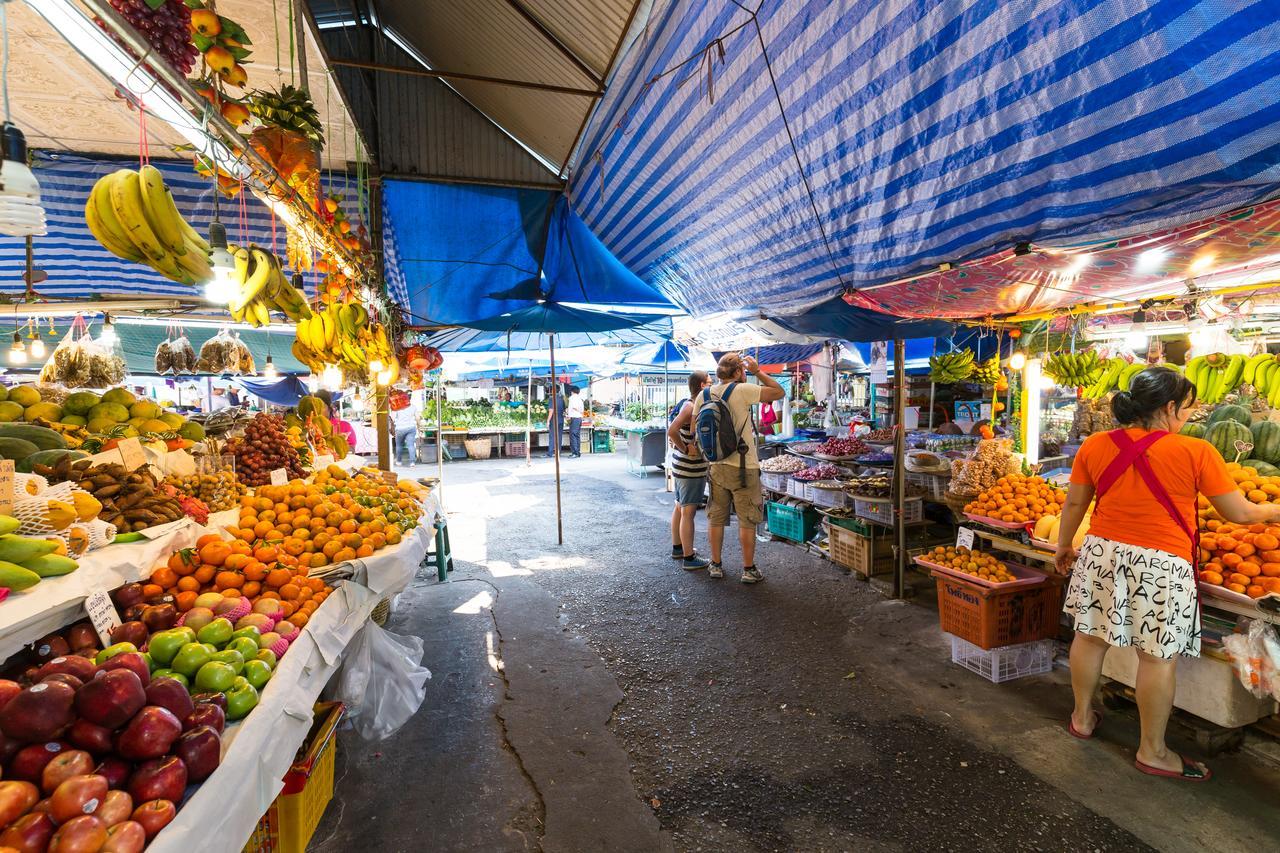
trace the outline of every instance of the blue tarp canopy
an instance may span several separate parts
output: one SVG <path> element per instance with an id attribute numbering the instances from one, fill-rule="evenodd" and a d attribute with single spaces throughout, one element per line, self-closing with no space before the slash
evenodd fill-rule
<path id="1" fill-rule="evenodd" d="M 387 180 L 383 186 L 386 271 L 390 293 L 410 313 L 413 324 L 461 325 L 534 306 L 539 301 L 669 307 L 671 302 L 620 264 L 574 214 L 563 196 L 544 190 Z"/>
<path id="2" fill-rule="evenodd" d="M 272 404 L 289 407 L 296 406 L 302 396 L 306 396 L 309 392 L 304 383 L 295 376 L 285 375 L 276 380 L 264 379 L 253 379 L 237 378 L 236 382 L 248 392 Z"/>
<path id="3" fill-rule="evenodd" d="M 1028 242 L 1058 246 L 1144 233 L 1266 200 L 1280 188 L 1280 56 L 1275 49 L 1280 3 L 1210 0 L 947 0 L 781 0 L 765 3 L 686 0 L 659 4 L 621 60 L 574 154 L 570 196 L 574 210 L 623 264 L 690 311 L 798 310 L 823 302 L 844 289 L 880 285 Z M 965 316 L 962 294 L 952 316 Z"/>
<path id="4" fill-rule="evenodd" d="M 777 324 L 800 334 L 825 336 L 840 340 L 857 342 L 942 336 L 951 333 L 953 325 L 945 321 L 898 320 L 888 315 L 849 305 L 841 298 L 835 297 L 809 309 L 802 314 L 772 318 Z"/>

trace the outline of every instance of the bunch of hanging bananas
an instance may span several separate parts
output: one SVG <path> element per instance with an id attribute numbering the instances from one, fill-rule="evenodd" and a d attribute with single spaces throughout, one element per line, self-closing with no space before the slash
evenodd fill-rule
<path id="1" fill-rule="evenodd" d="M 994 356 L 987 360 L 976 364 L 970 376 L 970 381 L 985 385 L 994 385 L 998 383 L 1002 376 L 999 356 Z"/>
<path id="2" fill-rule="evenodd" d="M 301 290 L 302 283 L 300 275 L 295 274 L 293 283 L 286 279 L 277 257 L 272 253 L 253 245 L 247 248 L 232 245 L 227 248 L 235 262 L 234 280 L 238 291 L 228 306 L 234 320 L 258 327 L 269 324 L 271 310 L 278 310 L 295 324 L 311 317 L 312 313 Z"/>
<path id="3" fill-rule="evenodd" d="M 1098 362 L 1098 370 L 1092 381 L 1083 388 L 1082 396 L 1087 399 L 1095 399 L 1103 397 L 1111 391 L 1116 389 L 1127 390 L 1133 376 L 1148 366 L 1145 362 L 1130 363 L 1125 359 L 1117 356 Z"/>
<path id="4" fill-rule="evenodd" d="M 148 265 L 167 278 L 190 287 L 209 281 L 212 277 L 209 243 L 189 225 L 179 212 L 159 170 L 146 164 L 138 170 L 122 169 L 102 177 L 94 184 L 85 206 L 85 218 L 90 231 L 103 247 L 119 258 Z"/>
<path id="5" fill-rule="evenodd" d="M 1228 356 L 1222 353 L 1213 353 L 1203 356 L 1196 356 L 1188 361 L 1185 368 L 1185 376 L 1196 387 L 1197 399 L 1201 402 L 1212 404 L 1221 402 L 1225 396 L 1244 382 L 1245 371 L 1250 360 L 1240 354 Z M 1250 374 L 1256 383 L 1257 379 L 1258 364 Z"/>
<path id="6" fill-rule="evenodd" d="M 950 384 L 969 380 L 974 371 L 974 353 L 969 350 L 961 350 L 949 353 L 931 356 L 929 360 L 931 370 L 929 376 L 931 382 L 941 384 Z"/>
<path id="7" fill-rule="evenodd" d="M 1258 397 L 1265 400 L 1272 409 L 1280 408 L 1280 357 L 1264 352 L 1248 358 L 1242 372 L 1242 383 L 1251 385 L 1255 390 Z"/>
<path id="8" fill-rule="evenodd" d="M 315 312 L 309 319 L 298 323 L 292 351 L 296 358 L 317 373 L 329 364 L 353 368 L 369 368 L 369 373 L 391 370 L 392 379 L 385 384 L 392 384 L 399 375 L 398 361 L 385 326 L 377 322 L 371 322 L 367 311 L 360 303 L 351 302 L 340 305 L 330 304 L 325 310 Z"/>
<path id="9" fill-rule="evenodd" d="M 1042 371 L 1060 386 L 1081 388 L 1093 386 L 1103 372 L 1103 364 L 1094 349 L 1088 349 L 1075 353 L 1065 352 L 1052 354 L 1044 361 Z"/>

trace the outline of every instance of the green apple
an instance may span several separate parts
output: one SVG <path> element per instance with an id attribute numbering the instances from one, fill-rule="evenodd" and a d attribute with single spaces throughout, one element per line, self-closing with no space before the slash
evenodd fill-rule
<path id="1" fill-rule="evenodd" d="M 210 655 L 214 654 L 220 650 L 219 648 L 211 643 L 201 641 L 199 644 L 208 651 Z"/>
<path id="2" fill-rule="evenodd" d="M 257 690 L 246 680 L 243 685 L 235 687 L 226 693 L 227 704 L 226 717 L 228 721 L 243 719 L 258 703 L 259 697 Z"/>
<path id="3" fill-rule="evenodd" d="M 240 675 L 245 663 L 245 658 L 240 652 L 233 649 L 226 649 L 214 654 L 211 659 L 214 662 L 220 662 L 231 666 L 237 676 Z"/>
<path id="4" fill-rule="evenodd" d="M 254 659 L 266 662 L 274 671 L 278 663 L 275 653 L 268 649 L 260 649 L 256 654 Z"/>
<path id="5" fill-rule="evenodd" d="M 255 640 L 248 637 L 233 638 L 226 648 L 240 653 L 244 662 L 246 662 L 256 657 L 259 649 Z"/>
<path id="6" fill-rule="evenodd" d="M 233 632 L 232 639 L 245 638 L 253 639 L 255 646 L 261 635 L 261 633 L 257 626 L 250 625 Z"/>
<path id="7" fill-rule="evenodd" d="M 253 659 L 246 662 L 244 666 L 243 677 L 256 689 L 261 690 L 270 679 L 273 673 L 271 666 L 264 660 Z"/>
<path id="8" fill-rule="evenodd" d="M 166 669 L 162 668 L 157 670 L 152 673 L 152 679 L 165 678 L 169 678 L 177 681 L 185 687 L 190 688 L 190 682 L 188 677 L 177 671 L 170 669 Z"/>
<path id="9" fill-rule="evenodd" d="M 169 630 L 183 634 L 187 638 L 187 642 L 197 642 L 197 637 L 196 632 L 193 628 L 184 625 L 175 627 Z"/>
<path id="10" fill-rule="evenodd" d="M 180 649 L 195 639 L 187 639 L 191 629 L 171 629 L 152 634 L 148 646 L 149 652 L 153 660 L 164 666 L 169 666 Z"/>
<path id="11" fill-rule="evenodd" d="M 211 660 L 200 667 L 194 678 L 194 685 L 198 692 L 223 692 L 229 690 L 237 676 L 235 671 L 231 665 L 224 662 Z"/>
<path id="12" fill-rule="evenodd" d="M 141 652 L 140 654 L 147 664 L 150 672 L 153 674 L 158 667 L 159 669 L 159 663 L 147 652 Z"/>
<path id="13" fill-rule="evenodd" d="M 134 653 L 138 651 L 137 647 L 133 643 L 127 642 L 121 642 L 109 646 L 99 651 L 95 658 L 95 663 L 99 665 L 112 658 L 120 654 L 127 653 Z"/>
<path id="14" fill-rule="evenodd" d="M 198 670 L 211 660 L 213 654 L 206 647 L 198 643 L 188 643 L 181 647 L 171 662 L 170 668 L 184 675 L 189 679 L 194 678 Z"/>
<path id="15" fill-rule="evenodd" d="M 198 641 L 202 643 L 209 643 L 220 648 L 224 646 L 230 641 L 234 629 L 232 623 L 224 617 L 218 617 L 199 629 L 197 636 Z"/>

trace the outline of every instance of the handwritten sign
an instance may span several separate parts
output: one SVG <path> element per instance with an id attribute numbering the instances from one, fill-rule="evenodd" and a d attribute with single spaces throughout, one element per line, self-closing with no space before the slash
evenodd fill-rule
<path id="1" fill-rule="evenodd" d="M 125 467 L 128 471 L 133 471 L 147 463 L 147 456 L 138 437 L 129 437 L 121 440 L 117 448 L 120 452 Z"/>
<path id="2" fill-rule="evenodd" d="M 90 594 L 85 602 L 85 609 L 97 633 L 104 648 L 112 644 L 111 631 L 122 623 L 109 594 L 104 590 L 97 590 Z"/>
<path id="3" fill-rule="evenodd" d="M 958 528 L 956 544 L 956 548 L 962 548 L 972 549 L 974 542 L 974 531 L 970 528 L 962 526 Z"/>
<path id="4" fill-rule="evenodd" d="M 270 471 L 270 485 L 286 485 L 289 481 L 288 471 L 284 468 L 278 468 Z"/>
<path id="5" fill-rule="evenodd" d="M 335 460 L 333 455 L 319 455 L 315 457 L 314 469 L 318 471 L 328 467 L 330 465 L 334 464 Z"/>
<path id="6" fill-rule="evenodd" d="M 396 485 L 400 479 L 395 471 L 382 471 L 381 474 L 385 482 L 389 485 Z"/>
<path id="7" fill-rule="evenodd" d="M 8 515 L 12 513 L 15 494 L 15 466 L 13 460 L 0 460 L 0 514 Z"/>

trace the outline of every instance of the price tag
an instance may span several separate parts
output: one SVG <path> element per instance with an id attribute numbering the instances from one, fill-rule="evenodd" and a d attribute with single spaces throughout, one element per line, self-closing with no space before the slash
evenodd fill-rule
<path id="1" fill-rule="evenodd" d="M 319 455 L 315 457 L 314 467 L 316 471 L 326 468 L 330 465 L 334 464 L 335 460 L 332 455 Z"/>
<path id="2" fill-rule="evenodd" d="M 107 592 L 103 590 L 97 590 L 89 595 L 85 602 L 85 609 L 97 633 L 104 648 L 112 644 L 111 635 L 112 629 L 120 625 L 121 621 L 116 609 Z"/>
<path id="3" fill-rule="evenodd" d="M 270 485 L 286 485 L 289 481 L 288 471 L 284 468 L 278 468 L 270 471 Z"/>
<path id="4" fill-rule="evenodd" d="M 974 542 L 974 531 L 970 528 L 962 526 L 958 528 L 956 544 L 957 548 L 965 548 L 972 549 Z"/>
<path id="5" fill-rule="evenodd" d="M 117 447 L 122 457 L 124 466 L 131 472 L 147 463 L 147 456 L 138 437 L 129 437 L 121 440 Z"/>
<path id="6" fill-rule="evenodd" d="M 15 494 L 15 463 L 11 460 L 0 460 L 0 514 L 8 515 L 12 514 Z"/>
<path id="7" fill-rule="evenodd" d="M 384 480 L 388 485 L 395 485 L 399 482 L 399 478 L 396 472 L 392 471 L 382 471 L 381 473 Z"/>

